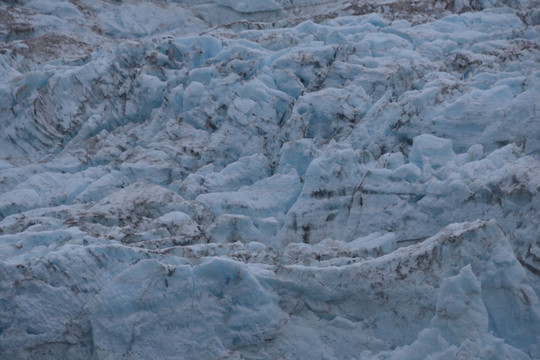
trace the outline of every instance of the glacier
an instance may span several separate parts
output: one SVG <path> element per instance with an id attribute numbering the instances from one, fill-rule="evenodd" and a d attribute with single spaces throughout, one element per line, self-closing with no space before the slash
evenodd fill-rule
<path id="1" fill-rule="evenodd" d="M 0 3 L 0 359 L 540 359 L 540 2 L 536 0 L 402 0 L 368 1 L 283 0 L 11 0 Z"/>

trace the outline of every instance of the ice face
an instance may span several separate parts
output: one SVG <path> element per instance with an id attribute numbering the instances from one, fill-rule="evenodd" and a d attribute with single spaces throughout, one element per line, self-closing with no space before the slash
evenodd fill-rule
<path id="1" fill-rule="evenodd" d="M 537 235 L 540 227 L 540 46 L 538 1 L 388 1 L 381 3 L 312 0 L 100 1 L 29 0 L 0 4 L 0 358 L 13 359 L 173 359 L 256 358 L 313 359 L 540 359 L 540 246 Z"/>
<path id="2" fill-rule="evenodd" d="M 452 148 L 452 141 L 447 139 L 439 138 L 429 134 L 423 134 L 414 138 L 412 146 L 409 155 L 409 161 L 421 168 L 425 166 L 437 169 L 445 165 L 450 161 L 455 161 L 456 157 Z"/>

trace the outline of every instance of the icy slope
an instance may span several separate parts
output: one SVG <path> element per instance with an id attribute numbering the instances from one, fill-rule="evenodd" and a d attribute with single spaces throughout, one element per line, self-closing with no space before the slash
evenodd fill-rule
<path id="1" fill-rule="evenodd" d="M 0 359 L 179 359 L 227 358 L 236 359 L 539 359 L 540 351 L 540 3 L 533 1 L 375 2 L 271 1 L 37 1 L 3 2 L 0 13 Z"/>

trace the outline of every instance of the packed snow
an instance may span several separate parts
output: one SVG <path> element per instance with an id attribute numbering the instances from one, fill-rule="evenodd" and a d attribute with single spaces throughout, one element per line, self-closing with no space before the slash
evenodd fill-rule
<path id="1" fill-rule="evenodd" d="M 536 0 L 390 0 L 382 2 L 306 0 L 151 0 L 19 0 L 0 3 L 0 359 L 540 359 L 540 2 Z"/>

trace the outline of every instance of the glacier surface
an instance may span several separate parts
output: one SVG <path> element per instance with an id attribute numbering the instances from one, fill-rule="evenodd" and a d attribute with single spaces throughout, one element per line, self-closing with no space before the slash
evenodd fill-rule
<path id="1" fill-rule="evenodd" d="M 306 0 L 151 0 L 13 0 L 0 3 L 0 359 L 540 359 L 540 2 L 536 0 L 386 0 L 382 2 Z"/>

